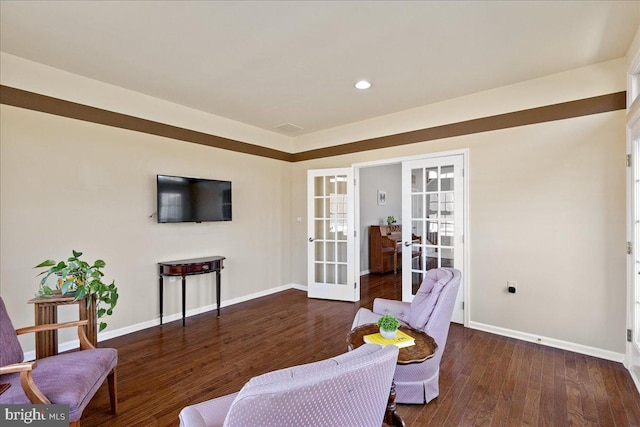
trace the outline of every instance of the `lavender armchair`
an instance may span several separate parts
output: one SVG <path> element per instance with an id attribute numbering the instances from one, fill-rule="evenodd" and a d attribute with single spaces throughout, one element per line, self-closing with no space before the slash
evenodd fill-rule
<path id="1" fill-rule="evenodd" d="M 181 427 L 240 427 L 253 426 L 270 427 L 339 426 L 362 427 L 381 427 L 387 405 L 392 379 L 399 350 L 394 346 L 382 347 L 378 345 L 366 344 L 353 351 L 322 361 L 271 372 L 253 378 L 237 393 L 185 407 L 179 414 Z"/>
<path id="2" fill-rule="evenodd" d="M 411 303 L 378 298 L 374 300 L 373 311 L 363 308 L 357 312 L 351 329 L 363 324 L 374 323 L 384 314 L 391 314 L 403 323 L 415 329 L 422 330 L 435 339 L 438 349 L 433 357 L 421 363 L 405 365 L 397 365 L 394 377 L 396 388 L 396 402 L 423 404 L 435 399 L 439 393 L 439 366 L 446 343 L 453 310 L 461 279 L 461 271 L 451 268 L 438 268 L 427 271 L 423 281 L 416 295 Z"/>
<path id="3" fill-rule="evenodd" d="M 2 298 L 0 298 L 0 384 L 10 384 L 9 388 L 0 395 L 0 404 L 69 404 L 69 420 L 71 425 L 79 427 L 82 412 L 107 377 L 108 379 L 112 413 L 117 413 L 116 374 L 117 350 L 109 348 L 94 348 L 87 338 L 84 330 L 87 320 L 23 328 L 15 330 L 8 315 Z M 17 337 L 18 334 L 54 329 L 58 329 L 64 327 L 77 327 L 81 351 L 65 353 L 29 362 L 23 362 L 24 354 Z"/>

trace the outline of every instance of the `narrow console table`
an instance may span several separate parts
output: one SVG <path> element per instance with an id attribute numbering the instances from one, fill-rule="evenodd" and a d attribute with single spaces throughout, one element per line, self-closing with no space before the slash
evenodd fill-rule
<path id="1" fill-rule="evenodd" d="M 204 274 L 214 272 L 216 273 L 216 288 L 217 316 L 220 317 L 220 301 L 221 271 L 223 268 L 223 261 L 226 257 L 220 256 L 207 257 L 163 262 L 158 263 L 159 267 L 160 312 L 160 324 L 163 325 L 163 276 L 182 276 L 182 325 L 185 326 L 186 306 L 185 298 L 186 286 L 186 276 Z"/>

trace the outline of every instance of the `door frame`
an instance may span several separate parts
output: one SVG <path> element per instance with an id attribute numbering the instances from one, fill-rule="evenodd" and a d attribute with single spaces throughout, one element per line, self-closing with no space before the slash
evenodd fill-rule
<path id="1" fill-rule="evenodd" d="M 467 327 L 470 321 L 470 314 L 472 305 L 470 287 L 471 280 L 470 261 L 470 251 L 471 243 L 469 221 L 469 196 L 470 192 L 469 183 L 469 148 L 466 148 L 452 150 L 427 153 L 410 156 L 391 158 L 373 161 L 353 163 L 352 167 L 354 171 L 355 184 L 354 203 L 354 229 L 360 232 L 360 188 L 359 169 L 364 168 L 397 164 L 407 161 L 421 160 L 458 155 L 462 155 L 464 172 L 463 176 L 464 188 L 463 198 L 464 202 L 463 237 L 464 246 L 463 249 L 464 253 L 462 283 L 464 295 L 464 326 Z M 360 238 L 356 238 L 354 243 L 355 257 L 358 287 L 360 290 L 360 254 L 362 249 L 360 243 Z"/>

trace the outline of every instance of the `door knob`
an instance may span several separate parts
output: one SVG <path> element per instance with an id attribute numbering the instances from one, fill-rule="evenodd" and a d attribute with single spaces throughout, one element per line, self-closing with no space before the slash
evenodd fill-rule
<path id="1" fill-rule="evenodd" d="M 309 237 L 308 241 L 309 239 L 309 242 L 313 242 L 315 239 L 313 237 Z"/>
<path id="2" fill-rule="evenodd" d="M 405 241 L 404 243 L 404 247 L 405 246 L 407 247 L 411 245 L 411 242 Z"/>

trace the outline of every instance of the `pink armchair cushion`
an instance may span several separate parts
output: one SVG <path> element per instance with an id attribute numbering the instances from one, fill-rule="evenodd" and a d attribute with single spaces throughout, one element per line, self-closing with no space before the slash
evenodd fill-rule
<path id="1" fill-rule="evenodd" d="M 432 314 L 443 288 L 450 282 L 453 277 L 453 273 L 449 270 L 443 269 L 434 269 L 429 271 L 425 277 L 412 302 L 409 317 L 409 324 L 414 328 L 422 330 L 424 329 Z"/>
<path id="2" fill-rule="evenodd" d="M 0 300 L 0 342 L 2 347 L 0 351 L 0 366 L 4 366 L 16 363 L 21 363 L 24 359 L 24 354 L 16 334 L 15 329 L 7 313 L 5 305 L 1 297 Z"/>

